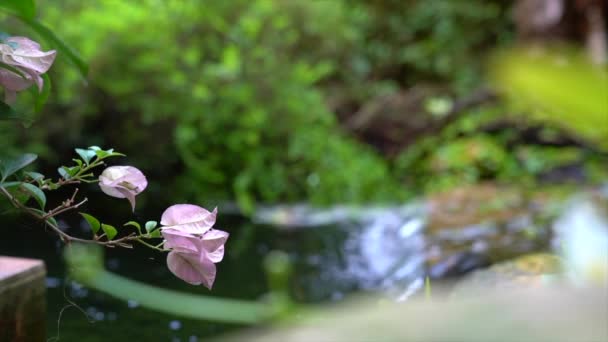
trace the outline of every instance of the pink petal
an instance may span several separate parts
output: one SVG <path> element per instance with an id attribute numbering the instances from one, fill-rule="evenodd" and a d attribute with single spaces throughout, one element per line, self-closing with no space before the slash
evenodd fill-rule
<path id="1" fill-rule="evenodd" d="M 167 264 L 170 271 L 179 278 L 193 285 L 203 285 L 209 289 L 211 289 L 216 276 L 216 268 L 214 264 L 208 260 L 192 254 L 183 254 L 172 250 L 167 257 Z"/>
<path id="2" fill-rule="evenodd" d="M 193 253 L 199 255 L 201 247 L 200 249 L 201 242 L 200 238 L 182 232 L 174 229 L 169 229 L 161 228 L 161 234 L 165 240 L 164 245 L 165 249 L 172 249 L 178 252 L 183 253 Z"/>
<path id="3" fill-rule="evenodd" d="M 99 177 L 99 186 L 103 192 L 110 196 L 118 198 L 127 198 L 132 206 L 133 211 L 135 207 L 135 196 L 143 191 L 147 186 L 147 180 L 141 171 L 134 167 L 130 166 L 113 166 L 105 169 Z"/>
<path id="4" fill-rule="evenodd" d="M 168 227 L 172 227 L 178 229 L 194 234 L 202 234 L 212 227 L 215 222 L 217 213 L 217 208 L 215 208 L 213 212 L 211 212 L 199 206 L 188 204 L 177 204 L 166 209 L 162 215 L 161 220 L 161 224 Z"/>
<path id="5" fill-rule="evenodd" d="M 102 174 L 102 175 L 99 176 L 99 185 L 102 191 L 106 194 L 113 197 L 120 198 L 125 198 L 125 195 L 118 190 L 117 187 L 116 182 L 113 181 L 109 179 Z"/>
<path id="6" fill-rule="evenodd" d="M 24 72 L 26 78 L 24 78 L 19 75 L 5 69 L 0 68 L 0 84 L 6 89 L 13 91 L 21 91 L 26 89 L 30 87 L 34 82 L 30 75 Z"/>
<path id="7" fill-rule="evenodd" d="M 214 263 L 220 262 L 223 258 L 224 254 L 224 246 L 229 236 L 227 232 L 215 229 L 211 229 L 203 235 L 202 240 L 202 249 L 207 253 L 207 257 Z"/>
<path id="8" fill-rule="evenodd" d="M 16 48 L 8 53 L 4 50 L 5 57 L 4 59 L 5 63 L 30 69 L 39 73 L 45 73 L 50 68 L 54 61 L 56 56 L 56 50 L 51 50 L 46 52 L 42 51 L 39 44 L 24 37 L 11 37 L 6 40 L 7 43 L 12 43 L 16 44 Z"/>
<path id="9" fill-rule="evenodd" d="M 37 43 L 33 41 L 26 37 L 16 36 L 12 36 L 14 37 L 10 37 L 5 40 L 6 42 L 10 42 L 17 43 L 19 48 L 31 50 L 41 50 L 41 46 Z"/>
<path id="10" fill-rule="evenodd" d="M 117 187 L 116 190 L 122 194 L 128 200 L 131 205 L 132 209 L 132 212 L 134 212 L 135 206 L 136 205 L 135 194 L 134 192 L 128 189 L 121 187 Z"/>

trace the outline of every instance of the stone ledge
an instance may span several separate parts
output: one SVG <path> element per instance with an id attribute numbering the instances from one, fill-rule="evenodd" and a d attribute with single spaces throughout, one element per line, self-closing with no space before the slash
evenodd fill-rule
<path id="1" fill-rule="evenodd" d="M 46 337 L 46 296 L 45 279 L 46 271 L 43 261 L 39 260 L 5 257 L 0 256 L 0 341 L 13 341 L 17 342 L 44 341 Z"/>

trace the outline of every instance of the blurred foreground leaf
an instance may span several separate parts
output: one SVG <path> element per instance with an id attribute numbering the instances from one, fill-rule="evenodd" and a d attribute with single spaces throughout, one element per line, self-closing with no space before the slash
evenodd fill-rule
<path id="1" fill-rule="evenodd" d="M 87 246 L 75 243 L 66 248 L 65 258 L 72 276 L 77 281 L 89 287 L 123 300 L 132 300 L 149 309 L 177 316 L 195 319 L 217 321 L 229 323 L 248 324 L 257 323 L 269 318 L 273 308 L 260 302 L 231 299 L 227 299 L 183 293 L 157 287 L 129 279 L 106 271 L 103 265 L 103 249 L 98 246 Z"/>
<path id="2" fill-rule="evenodd" d="M 517 105 L 526 106 L 526 113 L 530 113 L 534 119 L 541 120 L 560 127 L 587 141 L 595 144 L 604 150 L 608 150 L 608 70 L 604 67 L 592 65 L 583 55 L 571 50 L 514 49 L 496 54 L 492 60 L 490 71 L 493 82 L 501 90 Z"/>

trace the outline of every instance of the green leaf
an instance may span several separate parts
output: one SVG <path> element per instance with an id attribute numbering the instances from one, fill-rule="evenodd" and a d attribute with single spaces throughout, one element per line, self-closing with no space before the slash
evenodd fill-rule
<path id="1" fill-rule="evenodd" d="M 26 77 L 21 70 L 18 69 L 10 65 L 3 62 L 0 62 L 0 68 L 2 68 L 10 71 L 18 75 L 22 78 L 25 79 Z"/>
<path id="2" fill-rule="evenodd" d="M 36 172 L 32 172 L 28 171 L 29 172 L 25 172 L 26 175 L 32 179 L 32 180 L 37 181 L 44 179 L 44 175 L 40 173 Z"/>
<path id="3" fill-rule="evenodd" d="M 157 221 L 147 221 L 145 224 L 145 228 L 148 233 L 151 233 L 157 226 L 158 225 Z"/>
<path id="4" fill-rule="evenodd" d="M 34 198 L 38 203 L 41 209 L 45 209 L 44 208 L 46 204 L 46 197 L 44 193 L 41 189 L 34 185 L 29 183 L 22 183 L 21 186 L 28 190 Z"/>
<path id="5" fill-rule="evenodd" d="M 0 160 L 0 174 L 2 177 L 0 182 L 3 182 L 6 178 L 10 176 L 16 172 L 30 164 L 38 158 L 36 154 L 27 153 L 27 154 L 20 155 L 15 158 L 9 159 L 5 157 Z"/>
<path id="6" fill-rule="evenodd" d="M 61 53 L 66 56 L 67 56 L 71 63 L 75 65 L 83 77 L 86 77 L 88 70 L 88 66 L 80 57 L 75 51 L 68 46 L 60 39 L 48 28 L 36 20 L 33 20 L 33 18 L 21 17 L 21 20 L 28 25 L 53 47 L 57 49 Z"/>
<path id="7" fill-rule="evenodd" d="M 12 187 L 18 186 L 22 184 L 24 182 L 16 181 L 12 181 L 10 182 L 6 182 L 0 183 L 0 187 L 1 186 L 6 189 Z"/>
<path id="8" fill-rule="evenodd" d="M 130 221 L 126 223 L 122 226 L 131 226 L 135 227 L 140 235 L 141 235 L 141 228 L 140 224 L 134 221 Z"/>
<path id="9" fill-rule="evenodd" d="M 101 228 L 107 236 L 108 240 L 112 240 L 117 234 L 117 232 L 116 228 L 110 225 L 105 224 L 101 224 Z"/>
<path id="10" fill-rule="evenodd" d="M 89 149 L 85 150 L 85 149 L 76 148 L 75 150 L 78 155 L 82 158 L 87 165 L 89 164 L 92 158 L 96 156 L 96 154 L 94 150 Z"/>
<path id="11" fill-rule="evenodd" d="M 87 149 L 95 151 L 101 150 L 102 149 L 98 146 L 91 146 Z"/>
<path id="12" fill-rule="evenodd" d="M 160 238 L 161 236 L 160 229 L 157 229 L 149 233 L 150 237 L 153 238 Z"/>
<path id="13" fill-rule="evenodd" d="M 43 74 L 42 77 L 44 81 L 44 85 L 41 92 L 37 92 L 37 88 L 32 87 L 34 93 L 35 99 L 34 107 L 36 112 L 41 112 L 42 108 L 47 101 L 49 97 L 51 90 L 51 82 L 50 78 L 47 74 Z"/>
<path id="14" fill-rule="evenodd" d="M 58 167 L 58 172 L 62 178 L 66 179 L 66 180 L 70 178 L 69 173 L 67 171 L 68 168 L 64 166 L 63 166 L 59 168 Z"/>
<path id="15" fill-rule="evenodd" d="M 101 226 L 99 220 L 93 216 L 89 214 L 80 212 L 79 214 L 86 220 L 94 234 L 97 234 Z"/>
<path id="16" fill-rule="evenodd" d="M 61 166 L 58 170 L 59 174 L 66 180 L 70 179 L 79 172 L 81 168 L 78 166 L 71 167 Z"/>
<path id="17" fill-rule="evenodd" d="M 9 11 L 13 13 L 22 18 L 31 20 L 35 18 L 36 14 L 36 8 L 34 0 L 2 0 L 0 3 L 0 7 Z"/>

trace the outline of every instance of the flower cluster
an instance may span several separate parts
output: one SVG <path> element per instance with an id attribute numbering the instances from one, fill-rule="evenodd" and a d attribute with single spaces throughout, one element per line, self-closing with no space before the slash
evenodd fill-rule
<path id="1" fill-rule="evenodd" d="M 204 286 L 211 289 L 216 275 L 216 264 L 223 259 L 224 251 L 224 245 L 229 235 L 227 232 L 212 228 L 216 219 L 217 209 L 211 212 L 199 206 L 188 204 L 178 204 L 170 207 L 163 213 L 161 220 L 161 233 L 164 239 L 164 248 L 170 250 L 167 260 L 169 270 L 178 277 L 191 284 Z"/>
<path id="2" fill-rule="evenodd" d="M 211 290 L 216 274 L 216 264 L 223 259 L 225 244 L 229 235 L 227 232 L 212 228 L 216 221 L 217 209 L 211 212 L 199 206 L 188 204 L 177 204 L 166 209 L 161 218 L 161 231 L 164 249 L 169 251 L 167 262 L 169 270 L 178 277 L 187 282 L 194 285 L 203 285 Z M 99 177 L 99 185 L 103 192 L 111 196 L 119 198 L 127 198 L 131 204 L 133 211 L 135 207 L 135 196 L 142 192 L 147 186 L 147 180 L 141 171 L 131 166 L 112 166 L 105 169 Z"/>
<path id="3" fill-rule="evenodd" d="M 41 75 L 47 72 L 55 60 L 56 54 L 56 50 L 42 51 L 39 44 L 25 37 L 10 37 L 0 43 L 0 61 L 7 66 L 14 70 L 13 72 L 6 67 L 0 68 L 0 85 L 5 89 L 5 101 L 10 104 L 16 100 L 16 93 L 24 90 L 36 83 L 39 91 L 42 90 L 44 82 Z"/>

